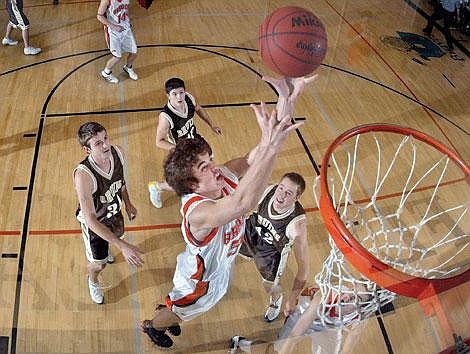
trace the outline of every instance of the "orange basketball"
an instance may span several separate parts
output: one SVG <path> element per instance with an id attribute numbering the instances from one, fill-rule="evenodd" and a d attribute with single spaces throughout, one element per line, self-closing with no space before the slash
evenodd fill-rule
<path id="1" fill-rule="evenodd" d="M 327 37 L 324 26 L 318 18 L 311 12 L 305 9 L 293 6 L 278 8 L 266 18 L 260 27 L 258 44 L 262 59 L 265 65 L 275 72 L 283 76 L 294 77 L 304 76 L 314 71 L 322 62 L 325 57 L 327 48 Z"/>

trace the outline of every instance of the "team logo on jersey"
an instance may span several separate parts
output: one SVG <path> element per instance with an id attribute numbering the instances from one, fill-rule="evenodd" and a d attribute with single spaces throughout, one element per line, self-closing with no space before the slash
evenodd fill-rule
<path id="1" fill-rule="evenodd" d="M 262 217 L 261 215 L 257 214 L 257 223 L 258 225 L 262 225 L 262 227 L 258 226 L 256 226 L 256 230 L 258 233 L 263 239 L 267 243 L 272 245 L 274 241 L 278 242 L 282 238 L 281 237 L 277 232 L 271 222 L 267 219 Z"/>
<path id="2" fill-rule="evenodd" d="M 111 203 L 114 199 L 115 195 L 118 193 L 122 186 L 122 180 L 118 180 L 113 183 L 110 187 L 104 194 L 105 195 L 100 195 L 100 202 L 103 204 L 107 203 Z"/>

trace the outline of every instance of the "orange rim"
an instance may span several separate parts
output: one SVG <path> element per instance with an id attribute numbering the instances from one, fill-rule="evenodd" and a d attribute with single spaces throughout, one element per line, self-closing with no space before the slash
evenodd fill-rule
<path id="1" fill-rule="evenodd" d="M 333 204 L 327 182 L 327 170 L 331 156 L 337 147 L 347 140 L 357 135 L 370 132 L 386 132 L 404 135 L 409 135 L 432 146 L 448 156 L 457 164 L 464 173 L 467 181 L 470 177 L 470 168 L 459 155 L 438 141 L 423 133 L 410 128 L 386 124 L 366 124 L 351 129 L 338 136 L 329 146 L 322 161 L 320 177 L 321 194 L 320 199 L 320 209 L 324 223 L 337 246 L 353 266 L 366 277 L 383 287 L 398 294 L 419 299 L 426 298 L 450 289 L 470 280 L 470 269 L 452 277 L 440 279 L 429 279 L 412 276 L 397 270 L 371 255 L 354 237 L 347 228 L 336 211 Z"/>

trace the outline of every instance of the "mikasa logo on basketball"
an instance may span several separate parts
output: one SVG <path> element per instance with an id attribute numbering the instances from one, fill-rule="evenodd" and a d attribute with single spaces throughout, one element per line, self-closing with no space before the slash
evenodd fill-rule
<path id="1" fill-rule="evenodd" d="M 326 51 L 326 49 L 321 47 L 318 43 L 309 43 L 302 41 L 298 41 L 296 44 L 296 48 L 301 49 L 304 53 L 306 52 L 310 55 L 323 55 Z"/>
<path id="2" fill-rule="evenodd" d="M 302 16 L 292 17 L 292 28 L 296 27 L 297 26 L 322 26 L 321 23 L 315 18 L 304 15 Z"/>
<path id="3" fill-rule="evenodd" d="M 106 191 L 104 196 L 102 195 L 101 194 L 100 199 L 101 203 L 109 203 L 113 201 L 114 197 L 119 190 L 120 190 L 122 186 L 122 182 L 123 181 L 119 180 L 115 182 L 114 182 L 107 191 Z"/>

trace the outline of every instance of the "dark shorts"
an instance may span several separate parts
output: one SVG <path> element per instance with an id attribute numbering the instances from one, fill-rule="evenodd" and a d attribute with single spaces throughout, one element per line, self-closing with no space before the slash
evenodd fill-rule
<path id="1" fill-rule="evenodd" d="M 108 257 L 108 253 L 109 243 L 105 240 L 99 236 L 90 229 L 83 223 L 81 223 L 83 239 L 84 239 L 87 258 L 90 262 L 97 263 L 105 263 Z M 122 238 L 124 235 L 124 219 L 121 211 L 109 219 L 104 219 L 106 220 L 101 222 L 112 231 L 117 237 Z"/>
<path id="2" fill-rule="evenodd" d="M 239 252 L 242 256 L 253 258 L 257 269 L 264 280 L 272 282 L 275 280 L 279 266 L 281 257 L 281 253 L 275 249 L 263 247 L 260 237 L 252 223 L 247 219 L 245 223 L 245 232 L 242 245 Z"/>
<path id="3" fill-rule="evenodd" d="M 17 0 L 15 5 L 11 0 L 6 0 L 6 6 L 9 16 L 9 20 L 12 25 L 16 28 L 17 27 L 21 29 L 27 29 L 29 26 L 29 21 L 23 11 L 23 0 Z"/>

